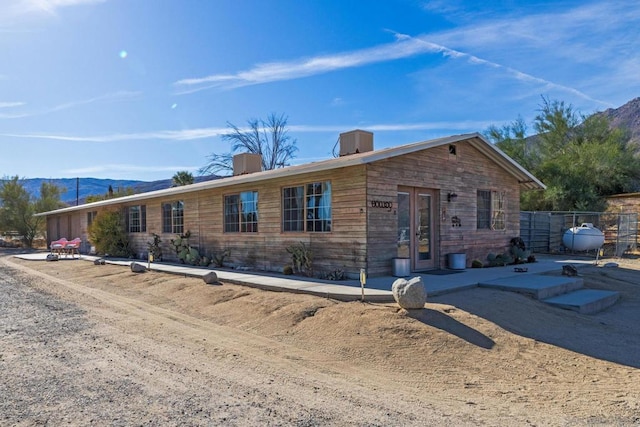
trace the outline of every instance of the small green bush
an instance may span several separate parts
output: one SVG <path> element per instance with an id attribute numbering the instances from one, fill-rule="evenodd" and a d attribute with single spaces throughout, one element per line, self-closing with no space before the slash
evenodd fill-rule
<path id="1" fill-rule="evenodd" d="M 293 273 L 293 268 L 289 265 L 287 265 L 283 267 L 283 274 L 286 275 L 292 275 Z"/>
<path id="2" fill-rule="evenodd" d="M 121 213 L 117 211 L 103 211 L 98 214 L 89 228 L 88 232 L 90 241 L 95 247 L 98 254 L 120 257 L 130 257 L 132 253 L 127 235 L 124 228 L 124 222 Z"/>
<path id="3" fill-rule="evenodd" d="M 484 265 L 483 265 L 482 261 L 478 260 L 479 259 L 474 259 L 472 262 L 471 267 L 474 268 L 483 268 Z"/>

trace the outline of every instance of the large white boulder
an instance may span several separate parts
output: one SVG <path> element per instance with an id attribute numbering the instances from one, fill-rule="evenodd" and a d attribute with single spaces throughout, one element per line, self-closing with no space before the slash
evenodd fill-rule
<path id="1" fill-rule="evenodd" d="M 421 277 L 415 277 L 407 281 L 408 280 L 402 278 L 395 280 L 392 286 L 392 293 L 396 301 L 401 308 L 408 309 L 423 309 L 426 302 L 427 296 L 425 287 Z"/>

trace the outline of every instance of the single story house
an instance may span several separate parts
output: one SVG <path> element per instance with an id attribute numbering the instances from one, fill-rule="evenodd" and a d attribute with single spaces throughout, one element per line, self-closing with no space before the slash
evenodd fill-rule
<path id="1" fill-rule="evenodd" d="M 449 254 L 462 254 L 467 267 L 475 259 L 486 260 L 487 253 L 507 250 L 510 239 L 519 235 L 520 191 L 545 189 L 544 184 L 478 133 L 452 136 L 378 150 L 373 150 L 373 134 L 362 129 L 340 134 L 340 157 L 267 171 L 261 171 L 260 158 L 253 154 L 242 154 L 234 157 L 234 175 L 215 180 L 74 206 L 40 214 L 47 217 L 48 240 L 81 237 L 86 252 L 90 246 L 87 229 L 94 217 L 102 211 L 117 209 L 125 215 L 128 236 L 136 253 L 144 257 L 153 232 L 161 236 L 165 257 L 176 259 L 169 242 L 179 234 L 190 232 L 190 241 L 203 255 L 229 249 L 228 265 L 268 271 L 280 271 L 292 262 L 287 247 L 304 243 L 312 253 L 314 271 L 318 273 L 342 271 L 352 278 L 364 269 L 369 276 L 388 275 L 399 258 L 412 271 L 446 268 Z"/>

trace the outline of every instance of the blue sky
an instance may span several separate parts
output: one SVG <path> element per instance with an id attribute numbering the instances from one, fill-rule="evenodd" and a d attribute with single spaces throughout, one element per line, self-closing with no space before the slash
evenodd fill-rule
<path id="1" fill-rule="evenodd" d="M 0 0 L 0 175 L 33 178 L 91 177 L 151 180 L 169 178 L 179 170 L 197 171 L 211 152 L 226 153 L 231 147 L 219 137 L 227 130 L 227 121 L 242 127 L 248 119 L 283 113 L 288 116 L 291 135 L 299 142 L 295 164 L 329 158 L 339 133 L 357 128 L 373 131 L 376 149 L 455 134 L 484 131 L 490 124 L 503 125 L 521 116 L 530 124 L 544 96 L 568 102 L 584 114 L 619 106 L 640 95 L 640 2 L 635 1 L 498 1 L 486 2 L 446 0 L 329 1 L 269 0 Z"/>

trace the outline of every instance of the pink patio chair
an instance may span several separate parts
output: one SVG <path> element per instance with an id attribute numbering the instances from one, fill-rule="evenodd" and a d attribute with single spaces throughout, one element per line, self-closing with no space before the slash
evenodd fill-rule
<path id="1" fill-rule="evenodd" d="M 81 240 L 80 238 L 76 238 L 72 240 L 67 242 L 64 249 L 65 252 L 65 256 L 70 255 L 74 258 L 74 255 L 78 255 L 78 257 L 80 257 L 79 250 L 81 244 Z"/>
<path id="2" fill-rule="evenodd" d="M 66 238 L 63 237 L 55 241 L 52 241 L 50 245 L 50 249 L 52 254 L 55 254 L 60 255 L 64 253 L 67 242 L 68 242 Z"/>

